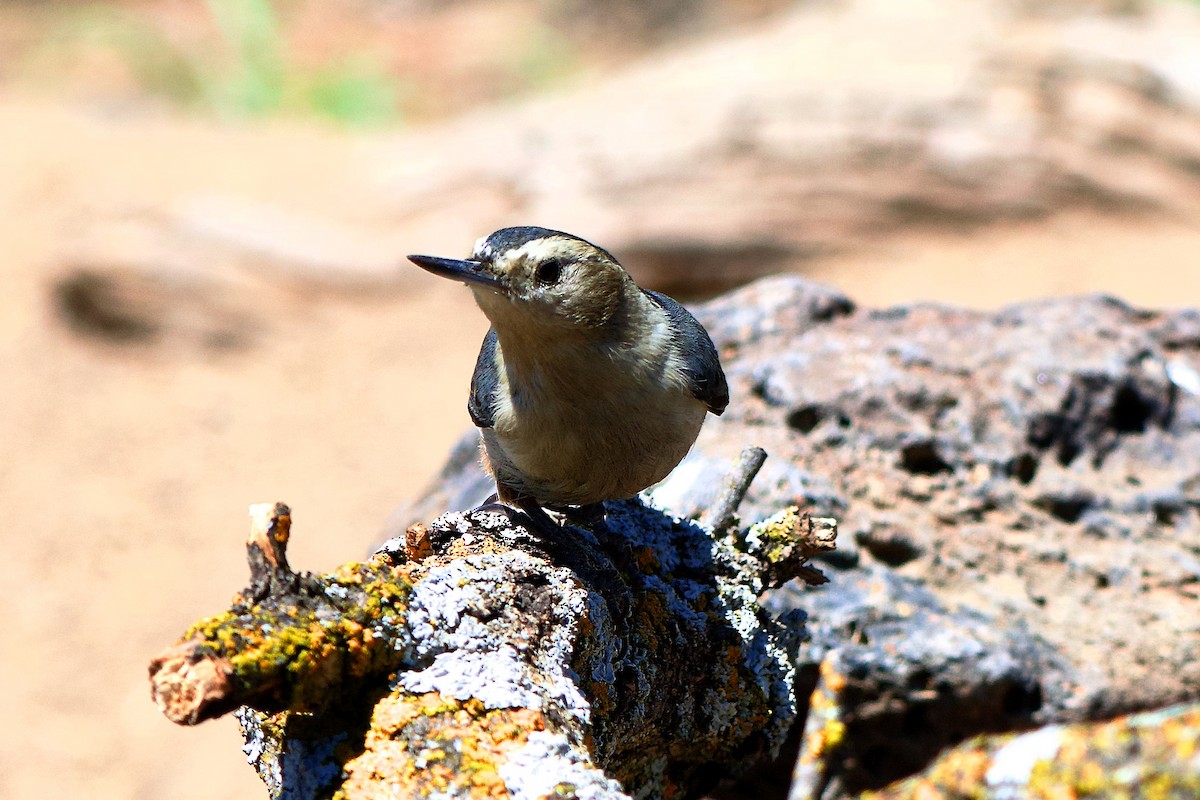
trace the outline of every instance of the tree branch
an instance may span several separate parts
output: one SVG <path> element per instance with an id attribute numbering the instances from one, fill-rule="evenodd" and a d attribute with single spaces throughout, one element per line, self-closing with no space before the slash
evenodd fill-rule
<path id="1" fill-rule="evenodd" d="M 199 622 L 150 665 L 153 698 L 172 721 L 191 725 L 244 705 L 240 715 L 251 757 L 275 797 L 378 797 L 507 789 L 512 796 L 666 796 L 689 792 L 775 753 L 795 719 L 794 654 L 804 628 L 797 620 L 774 620 L 758 606 L 757 597 L 766 587 L 807 572 L 806 558 L 832 545 L 833 527 L 790 509 L 736 537 L 720 536 L 632 500 L 608 504 L 606 520 L 591 529 L 567 528 L 548 538 L 492 511 L 446 514 L 428 525 L 415 525 L 364 563 L 350 563 L 321 578 L 291 572 L 286 557 L 291 512 L 283 505 L 255 507 L 248 551 L 252 581 L 227 612 Z"/>
<path id="2" fill-rule="evenodd" d="M 742 451 L 734 470 L 728 478 L 722 492 L 709 513 L 709 527 L 716 534 L 720 535 L 728 532 L 737 522 L 736 511 L 745 497 L 751 484 L 767 458 L 767 452 L 759 447 L 749 447 Z"/>

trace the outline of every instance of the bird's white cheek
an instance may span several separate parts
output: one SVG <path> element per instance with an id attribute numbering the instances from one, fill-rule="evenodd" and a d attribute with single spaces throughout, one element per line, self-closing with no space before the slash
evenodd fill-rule
<path id="1" fill-rule="evenodd" d="M 494 400 L 493 415 L 493 429 L 502 434 L 513 431 L 516 421 L 514 411 L 510 396 L 506 390 L 500 390 Z"/>

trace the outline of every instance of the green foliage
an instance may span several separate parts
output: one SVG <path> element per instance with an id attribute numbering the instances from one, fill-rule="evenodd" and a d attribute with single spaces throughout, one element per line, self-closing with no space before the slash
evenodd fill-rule
<path id="1" fill-rule="evenodd" d="M 215 21 L 233 65 L 229 73 L 210 83 L 209 92 L 217 107 L 231 109 L 251 115 L 262 114 L 280 109 L 283 105 L 289 77 L 285 70 L 279 26 L 270 0 L 206 0 L 206 5 Z"/>
<path id="2" fill-rule="evenodd" d="M 568 40 L 548 27 L 538 26 L 530 31 L 517 57 L 511 65 L 512 71 L 522 83 L 535 88 L 549 88 L 572 72 L 575 66 L 574 51 Z"/>
<path id="3" fill-rule="evenodd" d="M 62 20 L 41 47 L 41 56 L 83 48 L 98 48 L 116 54 L 142 91 L 180 106 L 204 108 L 221 114 L 248 118 L 282 114 L 318 116 L 349 127 L 393 123 L 399 117 L 400 84 L 381 64 L 360 52 L 313 67 L 300 66 L 289 54 L 273 0 L 204 0 L 220 38 L 190 48 L 174 43 L 163 31 L 136 13 L 102 5 L 63 7 Z"/>
<path id="4" fill-rule="evenodd" d="M 186 105 L 198 101 L 205 90 L 195 61 L 177 48 L 150 22 L 121 9 L 97 4 L 65 8 L 61 12 L 61 17 L 32 56 L 35 72 L 54 72 L 69 53 L 89 49 L 105 50 L 119 55 L 135 81 L 149 93 L 168 98 L 173 102 Z"/>
<path id="5" fill-rule="evenodd" d="M 356 125 L 386 124 L 396 118 L 401 96 L 399 84 L 384 73 L 377 65 L 366 59 L 349 59 L 341 64 L 318 71 L 311 76 L 311 81 L 306 87 L 305 104 L 323 116 Z"/>

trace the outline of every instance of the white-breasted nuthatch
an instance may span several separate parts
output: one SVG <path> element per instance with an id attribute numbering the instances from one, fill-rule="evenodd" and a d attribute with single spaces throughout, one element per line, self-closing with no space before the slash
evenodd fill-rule
<path id="1" fill-rule="evenodd" d="M 499 502 L 540 515 L 541 506 L 593 506 L 606 500 L 630 497 L 664 478 L 684 457 L 696 439 L 707 411 L 720 415 L 728 404 L 728 386 L 713 342 L 698 320 L 669 296 L 639 288 L 609 252 L 574 235 L 537 227 L 503 228 L 478 241 L 470 258 L 462 260 L 412 254 L 408 259 L 432 273 L 466 283 L 492 325 L 483 342 L 472 379 L 467 410 L 482 432 L 483 464 L 495 479 Z"/>

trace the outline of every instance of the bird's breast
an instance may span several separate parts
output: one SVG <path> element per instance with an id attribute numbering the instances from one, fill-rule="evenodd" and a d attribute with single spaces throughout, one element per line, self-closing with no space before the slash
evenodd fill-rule
<path id="1" fill-rule="evenodd" d="M 588 351 L 554 361 L 503 369 L 494 406 L 494 426 L 484 432 L 484 446 L 497 480 L 547 503 L 582 504 L 631 496 L 664 478 L 684 457 L 697 436 L 706 412 L 704 404 L 692 397 L 678 368 L 669 357 L 650 358 L 643 352 L 624 360 L 611 354 Z"/>

